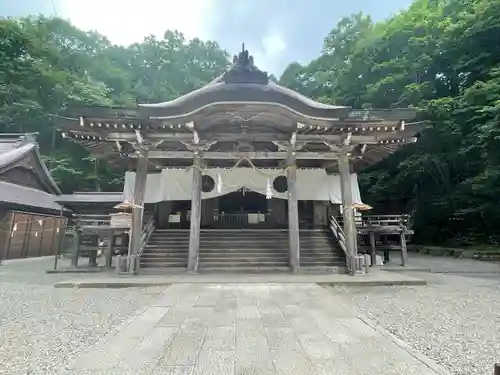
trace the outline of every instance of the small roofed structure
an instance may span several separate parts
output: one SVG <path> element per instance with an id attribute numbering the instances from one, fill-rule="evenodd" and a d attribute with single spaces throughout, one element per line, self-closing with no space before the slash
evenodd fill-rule
<path id="1" fill-rule="evenodd" d="M 62 205 L 56 202 L 56 198 L 62 193 L 50 174 L 41 157 L 36 139 L 36 134 L 0 134 L 0 260 L 55 254 L 58 250 L 63 235 L 67 212 Z"/>
<path id="2" fill-rule="evenodd" d="M 190 232 L 187 270 L 194 271 L 198 270 L 200 239 L 201 202 L 209 194 L 215 195 L 234 191 L 224 184 L 237 178 L 237 168 L 246 167 L 265 177 L 243 183 L 256 185 L 244 187 L 272 199 L 278 205 L 267 212 L 287 212 L 286 219 L 290 235 L 289 263 L 292 271 L 298 271 L 300 264 L 298 190 L 308 183 L 299 180 L 308 173 L 297 173 L 297 169 L 325 170 L 332 174 L 338 174 L 340 199 L 343 209 L 346 254 L 349 272 L 354 275 L 356 269 L 357 243 L 353 211 L 354 205 L 353 195 L 357 188 L 357 172 L 376 163 L 402 146 L 417 141 L 416 135 L 427 125 L 422 122 L 411 122 L 416 116 L 416 109 L 359 110 L 317 102 L 269 80 L 268 74 L 258 69 L 248 51 L 243 49 L 234 59 L 229 69 L 202 88 L 170 101 L 148 104 L 140 104 L 135 108 L 117 108 L 91 107 L 69 108 L 64 116 L 59 116 L 59 127 L 65 137 L 80 143 L 92 152 L 115 162 L 123 162 L 135 174 L 128 180 L 126 199 L 132 198 L 133 210 L 131 237 L 131 253 L 140 255 L 140 249 L 143 208 L 145 204 L 160 201 L 147 199 L 154 184 L 145 182 L 160 178 L 157 173 L 167 168 L 186 169 L 189 183 L 181 184 L 181 179 L 169 182 L 190 190 Z M 202 175 L 211 170 L 216 174 L 207 191 L 202 190 Z M 278 195 L 270 174 L 276 179 L 286 177 L 286 185 Z M 225 169 L 224 173 L 217 172 L 216 168 Z M 324 201 L 324 196 L 312 200 Z M 288 207 L 282 207 L 281 202 L 286 202 Z M 324 188 L 330 195 L 336 193 Z"/>
<path id="3" fill-rule="evenodd" d="M 123 201 L 123 194 L 119 192 L 76 192 L 72 194 L 63 194 L 55 199 L 58 203 L 72 210 L 72 229 L 71 234 L 74 238 L 72 242 L 73 244 L 71 263 L 72 267 L 78 266 L 80 256 L 89 255 L 89 266 L 97 266 L 97 251 L 100 244 L 106 242 L 109 248 L 106 254 L 106 264 L 110 265 L 111 259 L 114 251 L 122 252 L 128 247 L 127 238 L 122 231 L 113 231 L 109 226 L 111 212 L 117 212 L 115 207 Z"/>
<path id="4" fill-rule="evenodd" d="M 123 201 L 123 194 L 120 192 L 75 192 L 72 194 L 63 194 L 57 197 L 55 201 L 69 208 L 70 208 L 77 213 L 98 213 L 107 212 L 115 206 Z"/>

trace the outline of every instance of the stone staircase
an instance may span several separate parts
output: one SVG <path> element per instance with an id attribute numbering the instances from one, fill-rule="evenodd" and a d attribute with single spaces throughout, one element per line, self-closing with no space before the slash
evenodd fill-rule
<path id="1" fill-rule="evenodd" d="M 287 230 L 251 229 L 239 230 L 201 230 L 200 242 L 199 271 L 228 272 L 268 272 L 289 271 L 288 258 L 289 239 Z M 160 230 L 155 231 L 152 235 L 141 258 L 141 269 L 147 273 L 171 271 L 182 271 L 186 269 L 187 263 L 189 240 L 189 230 Z M 300 254 L 301 272 L 345 272 L 345 255 L 330 237 L 329 233 L 322 230 L 305 230 L 300 230 L 300 239 L 301 245 Z"/>

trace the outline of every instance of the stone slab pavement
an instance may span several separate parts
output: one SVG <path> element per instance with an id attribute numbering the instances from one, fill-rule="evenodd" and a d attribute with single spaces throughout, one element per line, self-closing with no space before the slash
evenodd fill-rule
<path id="1" fill-rule="evenodd" d="M 224 375 L 265 375 L 269 374 L 298 375 L 355 375 L 359 374 L 410 375 L 449 374 L 426 357 L 409 349 L 405 344 L 363 317 L 357 317 L 353 307 L 340 297 L 314 283 L 258 283 L 246 284 L 242 283 L 224 284 L 180 283 L 168 287 L 157 301 L 117 328 L 80 355 L 67 370 L 69 374 L 107 374 Z"/>

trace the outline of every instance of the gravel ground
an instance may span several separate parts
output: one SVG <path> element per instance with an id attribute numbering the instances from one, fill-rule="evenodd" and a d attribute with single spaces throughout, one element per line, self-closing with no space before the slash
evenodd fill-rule
<path id="1" fill-rule="evenodd" d="M 367 289 L 333 288 L 332 292 L 341 294 L 356 305 L 360 313 L 370 318 L 415 348 L 449 369 L 453 373 L 459 375 L 479 375 L 492 374 L 494 363 L 500 362 L 500 275 L 492 273 L 498 265 L 475 261 L 468 267 L 469 262 L 451 259 L 432 259 L 419 258 L 416 263 L 432 265 L 434 272 L 448 272 L 453 269 L 458 270 L 462 269 L 464 273 L 460 275 L 417 273 L 409 274 L 428 280 L 428 286 L 410 287 L 380 287 Z"/>
<path id="2" fill-rule="evenodd" d="M 456 272 L 460 274 L 412 273 L 416 277 L 428 279 L 429 285 L 416 287 L 332 288 L 332 292 L 341 295 L 356 305 L 360 313 L 375 321 L 414 347 L 458 375 L 482 375 L 492 373 L 493 364 L 500 361 L 500 274 L 496 272 L 498 265 L 473 261 L 420 257 L 410 260 L 410 264 L 429 267 L 435 272 Z M 69 279 L 95 277 L 95 275 L 46 275 L 43 271 L 52 267 L 52 259 L 3 264 L 0 268 L 0 375 L 53 374 L 59 373 L 79 351 L 91 345 L 137 310 L 151 303 L 165 287 L 118 289 L 56 289 L 51 286 L 54 282 Z"/>
<path id="3" fill-rule="evenodd" d="M 95 275 L 44 275 L 45 270 L 51 268 L 52 260 L 47 259 L 0 265 L 0 374 L 18 375 L 53 374 L 65 367 L 75 354 L 92 344 L 139 309 L 150 304 L 166 287 L 118 289 L 56 289 L 51 286 L 54 282 L 77 277 L 95 277 Z"/>

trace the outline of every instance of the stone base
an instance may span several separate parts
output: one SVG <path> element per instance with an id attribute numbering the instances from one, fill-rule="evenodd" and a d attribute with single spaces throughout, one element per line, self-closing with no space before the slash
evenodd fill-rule
<path id="1" fill-rule="evenodd" d="M 361 286 L 365 287 L 372 286 L 411 285 L 426 285 L 426 281 L 421 279 L 391 272 L 375 271 L 364 275 L 353 276 L 337 274 L 231 274 L 189 274 L 185 273 L 179 274 L 168 274 L 160 276 L 138 275 L 134 276 L 128 275 L 85 280 L 62 281 L 53 285 L 57 288 L 114 288 L 160 286 L 181 283 L 316 283 L 321 285 L 340 286 Z"/>

